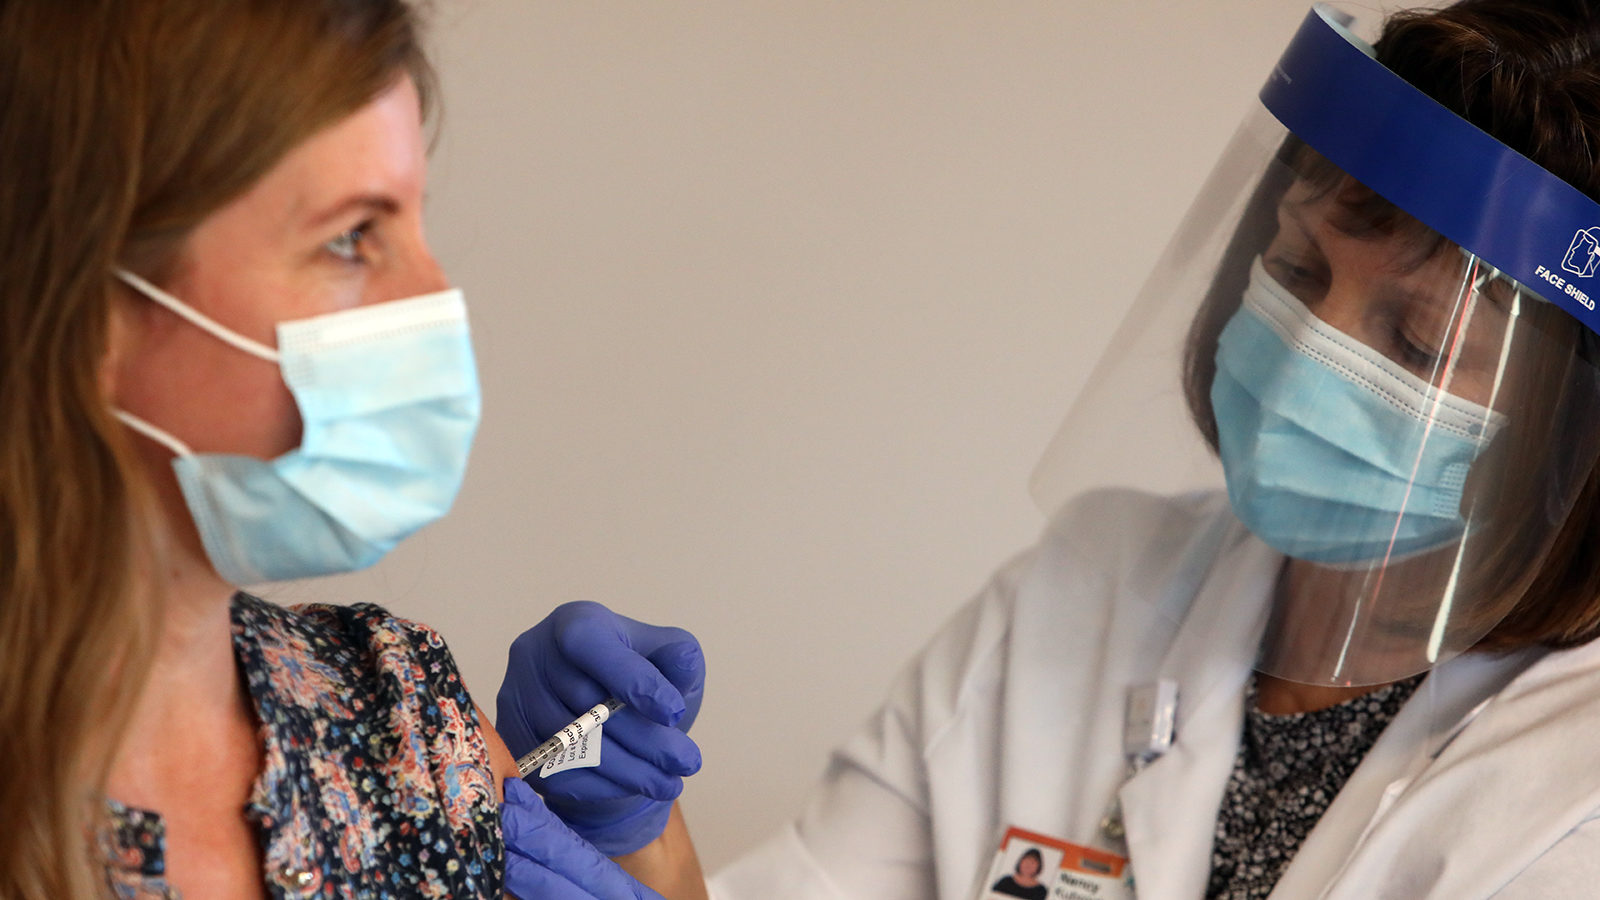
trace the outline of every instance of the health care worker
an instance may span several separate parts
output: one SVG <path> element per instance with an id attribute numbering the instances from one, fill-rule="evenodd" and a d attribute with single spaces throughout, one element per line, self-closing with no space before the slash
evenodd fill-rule
<path id="1" fill-rule="evenodd" d="M 1039 849 L 1056 897 L 1223 898 L 1535 898 L 1591 896 L 1600 873 L 1600 579 L 1600 370 L 1596 369 L 1600 250 L 1600 3 L 1488 0 L 1392 17 L 1379 37 L 1343 13 L 1319 6 L 1305 20 L 1062 430 L 1036 481 L 1047 498 L 1066 482 L 1059 460 L 1094 468 L 1099 446 L 1139 465 L 1122 483 L 1170 484 L 1214 472 L 1218 489 L 1165 495 L 1121 486 L 1083 493 L 912 661 L 879 714 L 837 754 L 799 818 L 712 881 L 717 897 L 965 898 L 984 895 L 1029 849 Z M 565 609 L 518 640 L 501 694 L 499 727 L 516 753 L 607 693 L 639 692 L 616 676 L 657 653 L 639 624 L 589 607 Z M 555 809 L 614 852 L 653 837 L 667 812 L 641 754 L 629 751 L 578 780 L 542 784 Z M 695 680 L 662 664 L 657 688 Z M 528 662 L 565 653 L 566 669 Z"/>

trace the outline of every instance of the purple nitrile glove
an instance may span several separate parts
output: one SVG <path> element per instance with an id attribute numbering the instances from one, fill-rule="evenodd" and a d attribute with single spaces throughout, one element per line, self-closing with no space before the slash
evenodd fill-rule
<path id="1" fill-rule="evenodd" d="M 513 642 L 498 699 L 496 729 L 519 758 L 601 701 L 614 696 L 626 704 L 604 724 L 600 766 L 528 778 L 550 808 L 577 833 L 609 856 L 632 853 L 660 836 L 685 777 L 698 771 L 701 761 L 697 746 L 685 735 L 700 707 L 705 681 L 705 662 L 696 639 L 683 629 L 648 625 L 617 614 L 594 602 L 564 603 Z"/>
<path id="2" fill-rule="evenodd" d="M 502 831 L 505 844 L 505 888 L 516 897 L 526 900 L 663 900 L 658 894 L 635 879 L 564 825 L 520 778 L 509 778 L 505 783 L 506 800 L 501 808 Z"/>

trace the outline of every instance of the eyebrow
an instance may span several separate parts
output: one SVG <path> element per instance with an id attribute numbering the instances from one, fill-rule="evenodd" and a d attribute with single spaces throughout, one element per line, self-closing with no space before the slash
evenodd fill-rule
<path id="1" fill-rule="evenodd" d="M 1316 235 L 1302 216 L 1300 211 L 1301 203 L 1288 203 L 1280 206 L 1285 212 L 1291 223 L 1301 236 L 1319 256 L 1325 257 L 1321 244 Z"/>
<path id="2" fill-rule="evenodd" d="M 1376 297 L 1387 302 L 1397 302 L 1407 307 L 1445 310 L 1452 319 L 1460 315 L 1462 296 L 1459 291 L 1453 300 L 1441 301 L 1429 295 L 1427 291 L 1400 284 L 1390 279 L 1386 279 L 1375 293 Z M 1487 289 L 1490 285 L 1485 285 L 1483 289 L 1476 291 L 1476 296 L 1484 303 L 1477 308 L 1490 310 L 1502 319 L 1510 315 L 1506 301 Z"/>
<path id="3" fill-rule="evenodd" d="M 363 193 L 346 198 L 309 218 L 304 226 L 309 230 L 314 230 L 355 210 L 366 210 L 375 214 L 395 215 L 399 210 L 401 205 L 394 199 L 386 195 L 373 193 Z"/>
<path id="4" fill-rule="evenodd" d="M 1391 278 L 1384 278 L 1373 292 L 1374 299 L 1390 303 L 1397 303 L 1405 308 L 1418 309 L 1438 309 L 1445 306 L 1423 290 L 1400 284 Z"/>
<path id="5" fill-rule="evenodd" d="M 1504 316 L 1510 316 L 1510 300 L 1513 293 L 1524 289 L 1519 286 L 1513 286 L 1497 279 L 1485 283 L 1482 288 L 1477 291 L 1477 295 L 1487 300 L 1492 308 Z M 1502 286 L 1506 296 L 1497 296 L 1502 292 L 1490 290 L 1498 284 Z"/>
<path id="6" fill-rule="evenodd" d="M 1437 303 L 1423 291 L 1388 281 L 1378 294 L 1381 299 L 1411 307 L 1422 306 L 1432 307 Z M 1291 202 L 1280 206 L 1298 231 L 1317 253 L 1321 254 L 1322 250 L 1315 234 L 1301 215 L 1299 207 L 1304 204 Z M 1508 303 L 1489 289 L 1495 282 L 1491 281 L 1476 293 L 1488 303 L 1489 307 L 1503 316 L 1509 315 Z M 1352 233 L 1340 227 L 1338 223 L 1330 221 L 1330 227 L 1355 240 L 1373 240 L 1372 236 Z M 1418 267 L 1433 254 L 1429 253 L 1416 263 Z"/>

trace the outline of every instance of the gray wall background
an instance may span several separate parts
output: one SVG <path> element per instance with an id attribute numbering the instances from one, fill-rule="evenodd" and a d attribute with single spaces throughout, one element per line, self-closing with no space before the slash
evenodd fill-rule
<path id="1" fill-rule="evenodd" d="M 269 590 L 274 600 L 376 601 L 443 630 L 481 704 L 491 711 L 509 639 L 563 600 L 595 599 L 635 617 L 692 628 L 710 655 L 711 687 L 695 734 L 707 759 L 684 799 L 705 863 L 714 868 L 794 812 L 834 744 L 869 715 L 901 662 L 1043 523 L 1025 488 L 1029 473 L 1143 277 L 1308 5 L 1301 0 L 1079 2 L 1075 0 L 703 0 L 699 2 L 438 0 L 432 37 L 445 88 L 445 122 L 432 169 L 430 231 L 437 253 L 470 300 L 487 414 L 457 509 L 369 573 Z"/>

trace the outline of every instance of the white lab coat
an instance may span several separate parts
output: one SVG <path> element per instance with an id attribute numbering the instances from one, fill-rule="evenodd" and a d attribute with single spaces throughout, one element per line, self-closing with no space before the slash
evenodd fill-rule
<path id="1" fill-rule="evenodd" d="M 902 674 L 883 708 L 836 755 L 798 819 L 711 880 L 716 899 L 827 898 L 968 900 L 975 896 L 1005 827 L 1014 825 L 1072 842 L 1119 850 L 1099 834 L 1099 823 L 1114 795 L 1121 798 L 1138 900 L 1199 900 L 1205 893 L 1216 814 L 1242 730 L 1243 698 L 1279 557 L 1242 529 L 1218 495 L 1162 498 L 1110 490 L 1081 497 L 1053 523 L 1037 546 L 1002 569 L 982 593 L 950 621 Z M 1571 651 L 1461 656 L 1435 669 L 1383 734 L 1302 845 L 1271 896 L 1336 900 L 1600 897 L 1600 647 L 1599 643 Z M 1126 781 L 1121 737 L 1126 689 L 1160 677 L 1176 679 L 1181 695 L 1175 744 L 1160 760 Z"/>

